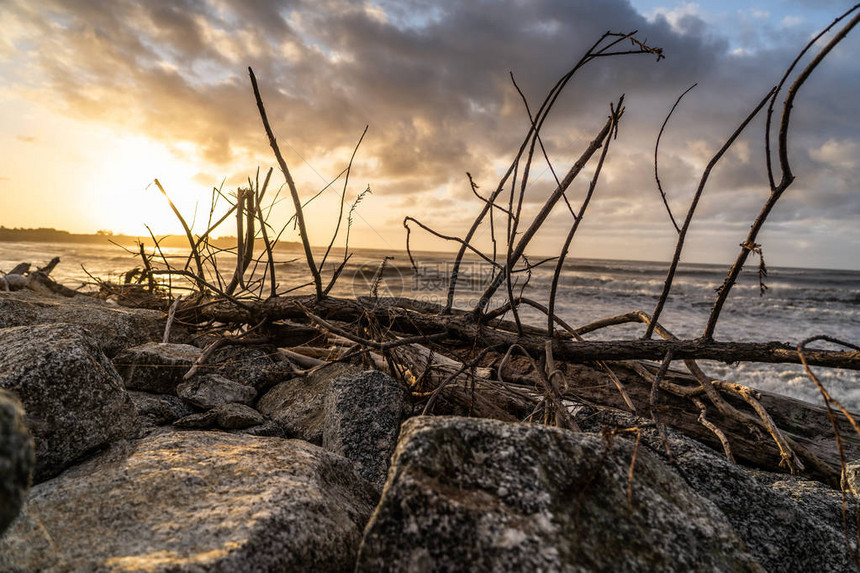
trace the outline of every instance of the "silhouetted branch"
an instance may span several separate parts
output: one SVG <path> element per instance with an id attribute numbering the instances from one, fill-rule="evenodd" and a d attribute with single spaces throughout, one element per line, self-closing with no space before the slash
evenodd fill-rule
<path id="1" fill-rule="evenodd" d="M 248 69 L 255 97 L 262 122 L 275 156 L 288 185 L 295 209 L 295 214 L 306 259 L 309 269 L 312 275 L 316 293 L 318 299 L 324 297 L 321 281 L 321 277 L 314 260 L 306 227 L 300 198 L 289 169 L 281 153 L 275 137 L 269 124 L 257 83 L 253 70 L 249 67 Z"/>
<path id="2" fill-rule="evenodd" d="M 791 185 L 794 179 L 788 159 L 788 133 L 791 111 L 796 94 L 814 70 L 832 50 L 860 21 L 860 14 L 857 14 L 826 44 L 798 76 L 788 91 L 783 107 L 783 113 L 779 127 L 778 152 L 782 174 L 781 180 L 772 190 L 741 246 L 741 249 L 724 282 L 720 288 L 702 336 L 706 341 L 712 339 L 720 315 L 725 302 L 751 251 L 755 247 L 758 234 L 773 208 L 787 188 Z M 860 5 L 856 5 L 844 14 L 847 15 L 858 9 Z"/>
<path id="3" fill-rule="evenodd" d="M 583 218 L 586 210 L 591 200 L 605 160 L 609 150 L 612 138 L 608 137 L 601 153 L 587 192 L 578 213 L 574 215 L 574 221 L 565 240 L 554 271 L 550 289 L 547 318 L 547 335 L 552 338 L 554 329 L 553 324 L 558 283 L 570 245 Z M 610 117 L 612 124 L 610 131 L 616 131 L 618 120 L 623 113 L 623 108 L 619 107 L 617 110 L 613 108 Z"/>
<path id="4" fill-rule="evenodd" d="M 679 234 L 674 253 L 664 284 L 663 290 L 652 314 L 652 322 L 648 324 L 643 338 L 648 339 L 653 333 L 654 325 L 658 320 L 669 295 L 673 281 L 681 256 L 686 236 L 693 218 L 697 206 L 702 195 L 710 173 L 726 152 L 733 144 L 747 126 L 767 102 L 775 89 L 774 87 L 759 103 L 732 134 L 709 162 L 702 175 Z"/>
<path id="5" fill-rule="evenodd" d="M 197 268 L 198 276 L 202 278 L 197 281 L 198 286 L 202 291 L 204 287 L 202 280 L 203 273 L 203 269 L 198 250 L 190 229 L 185 220 L 168 195 L 158 180 L 159 179 L 155 179 L 154 182 L 159 190 L 165 197 L 174 213 L 179 220 L 184 230 L 190 246 Z"/>
<path id="6" fill-rule="evenodd" d="M 611 133 L 615 120 L 610 118 L 579 158 L 571 167 L 561 183 L 549 197 L 529 227 L 523 234 L 510 257 L 506 267 L 511 268 L 522 256 L 530 241 L 549 215 L 555 205 L 573 181 L 579 174 L 593 155 L 604 143 Z M 490 299 L 506 277 L 500 276 L 495 278 L 485 290 L 473 312 L 477 316 L 484 312 Z M 621 109 L 623 101 L 623 96 L 619 101 L 616 109 Z"/>
<path id="7" fill-rule="evenodd" d="M 656 140 L 654 154 L 654 172 L 655 180 L 663 202 L 672 223 L 677 232 L 680 234 L 681 229 L 676 222 L 669 205 L 667 197 L 662 187 L 658 171 L 658 153 L 660 141 L 666 126 L 670 118 L 684 96 L 698 85 L 695 83 L 685 90 L 678 98 L 670 110 L 661 126 Z"/>

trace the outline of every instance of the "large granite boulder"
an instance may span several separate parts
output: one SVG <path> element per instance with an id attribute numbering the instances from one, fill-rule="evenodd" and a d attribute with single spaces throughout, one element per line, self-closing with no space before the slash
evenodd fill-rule
<path id="1" fill-rule="evenodd" d="M 604 411 L 585 413 L 580 421 L 583 429 L 596 431 L 603 427 L 640 427 L 642 447 L 650 450 L 678 473 L 693 490 L 713 504 L 725 515 L 735 532 L 746 544 L 764 568 L 769 571 L 859 571 L 851 555 L 856 545 L 856 521 L 853 516 L 854 504 L 849 504 L 848 521 L 842 524 L 842 494 L 820 483 L 790 475 L 753 470 L 729 462 L 724 455 L 669 429 L 664 430 L 669 455 L 657 430 L 628 415 Z"/>
<path id="2" fill-rule="evenodd" d="M 38 482 L 57 474 L 83 456 L 116 440 L 132 436 L 139 428 L 138 414 L 115 369 L 98 344 L 84 329 L 75 325 L 54 324 L 0 329 L 0 387 L 11 391 L 21 400 L 27 414 L 26 421 L 35 439 L 36 461 L 34 480 Z"/>
<path id="3" fill-rule="evenodd" d="M 257 409 L 263 414 L 281 425 L 289 435 L 318 445 L 322 444 L 325 419 L 325 398 L 332 381 L 342 376 L 361 372 L 356 366 L 339 363 L 333 363 L 305 376 L 292 378 L 278 384 L 258 400 Z"/>
<path id="4" fill-rule="evenodd" d="M 114 445 L 108 452 L 32 489 L 26 507 L 0 542 L 0 571 L 57 573 L 71 571 L 222 572 L 259 571 L 352 571 L 363 527 L 373 508 L 374 489 L 356 475 L 349 461 L 305 442 L 208 432 L 187 431 L 156 434 L 134 442 Z"/>
<path id="5" fill-rule="evenodd" d="M 630 441 L 615 439 L 611 444 L 596 434 L 575 433 L 548 427 L 463 418 L 418 418 L 412 418 L 404 424 L 382 497 L 367 527 L 358 558 L 357 571 L 687 571 L 763 571 L 742 540 L 735 534 L 724 515 L 693 491 L 680 477 L 644 447 L 638 451 L 632 483 L 628 479 L 634 447 Z"/>
<path id="6" fill-rule="evenodd" d="M 849 504 L 848 532 L 843 529 L 841 493 L 820 483 L 786 474 L 750 471 L 730 462 L 717 452 L 673 432 L 667 435 L 672 459 L 664 458 L 692 488 L 719 508 L 762 565 L 769 571 L 859 571 L 851 554 L 856 544 L 856 520 L 852 517 L 855 504 Z M 658 450 L 660 442 L 655 432 L 647 431 L 642 438 L 658 455 L 665 456 L 665 450 Z"/>
<path id="7" fill-rule="evenodd" d="M 183 382 L 183 377 L 202 354 L 202 350 L 194 346 L 183 344 L 151 342 L 125 349 L 114 358 L 113 362 L 123 379 L 127 388 L 147 392 L 175 395 L 177 386 Z"/>
<path id="8" fill-rule="evenodd" d="M 149 341 L 162 339 L 164 326 L 164 313 L 152 310 L 132 309 L 107 305 L 102 301 L 86 296 L 79 296 L 71 298 L 41 294 L 30 291 L 24 290 L 0 295 L 0 328 L 58 323 L 68 323 L 83 327 L 100 345 L 103 351 L 109 356 L 113 356 L 122 349 Z"/>
<path id="9" fill-rule="evenodd" d="M 381 489 L 385 481 L 391 457 L 396 445 L 400 425 L 405 409 L 404 391 L 395 379 L 378 371 L 365 371 L 357 374 L 339 377 L 330 384 L 325 401 L 325 417 L 323 433 L 323 447 L 352 461 L 360 475 Z"/>
<path id="10" fill-rule="evenodd" d="M 0 537 L 21 509 L 30 483 L 35 460 L 35 454 L 32 438 L 24 423 L 24 412 L 18 400 L 10 393 L 0 390 Z"/>

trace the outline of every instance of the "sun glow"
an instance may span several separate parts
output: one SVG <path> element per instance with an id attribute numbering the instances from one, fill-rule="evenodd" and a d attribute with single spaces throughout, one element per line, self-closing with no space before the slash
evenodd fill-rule
<path id="1" fill-rule="evenodd" d="M 48 110 L 33 102 L 10 98 L 3 101 L 16 111 L 7 133 L 0 136 L 0 153 L 15 160 L 4 162 L 0 190 L 0 216 L 15 215 L 13 219 L 1 221 L 7 226 L 50 227 L 88 234 L 99 229 L 140 236 L 147 236 L 146 223 L 157 234 L 182 233 L 181 227 L 164 198 L 152 182 L 157 177 L 182 213 L 191 221 L 200 200 L 200 225 L 204 225 L 203 217 L 207 215 L 212 186 L 220 182 L 200 176 L 200 169 L 219 174 L 221 169 L 207 165 L 194 155 L 194 146 L 166 145 L 143 136 L 126 134 L 96 122 L 70 118 Z"/>
<path id="2" fill-rule="evenodd" d="M 182 228 L 166 201 L 152 181 L 157 178 L 191 225 L 196 209 L 198 220 L 207 214 L 209 205 L 197 205 L 201 198 L 208 197 L 211 188 L 194 179 L 199 170 L 189 161 L 185 161 L 174 151 L 161 144 L 143 137 L 128 136 L 114 141 L 110 151 L 105 150 L 104 161 L 92 178 L 94 185 L 92 192 L 102 199 L 92 214 L 97 220 L 109 222 L 112 231 L 134 234 L 146 234 L 146 224 L 157 234 L 182 233 Z"/>

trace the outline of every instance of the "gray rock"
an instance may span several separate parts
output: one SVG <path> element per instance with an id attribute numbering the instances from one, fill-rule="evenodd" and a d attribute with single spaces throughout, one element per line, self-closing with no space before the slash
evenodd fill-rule
<path id="1" fill-rule="evenodd" d="M 0 571 L 59 573 L 73 571 L 220 572 L 260 571 L 352 571 L 362 529 L 373 507 L 374 488 L 356 475 L 349 461 L 302 441 L 234 435 L 228 433 L 187 431 L 162 433 L 111 448 L 107 453 L 32 489 L 26 507 L 0 542 Z"/>
<path id="2" fill-rule="evenodd" d="M 204 409 L 208 409 L 225 404 L 231 403 L 252 404 L 258 392 L 252 387 L 238 383 L 217 374 L 206 374 L 195 376 L 187 382 L 183 382 L 175 388 L 178 396 L 194 405 Z"/>
<path id="3" fill-rule="evenodd" d="M 191 414 L 176 421 L 174 425 L 180 428 L 211 428 L 216 426 L 226 430 L 239 430 L 262 425 L 266 421 L 264 416 L 254 409 L 243 404 L 232 403 L 223 404 L 202 413 Z"/>
<path id="4" fill-rule="evenodd" d="M 17 515 L 23 504 L 30 483 L 35 461 L 35 452 L 32 438 L 24 423 L 24 412 L 19 401 L 10 393 L 0 390 L 0 538 L 8 525 Z"/>
<path id="5" fill-rule="evenodd" d="M 85 328 L 108 356 L 113 356 L 122 349 L 149 341 L 160 340 L 163 334 L 164 322 L 164 313 L 159 311 L 123 308 L 107 305 L 96 299 L 84 295 L 70 298 L 40 294 L 31 291 L 24 290 L 0 296 L 0 328 L 58 323 L 69 323 Z"/>
<path id="6" fill-rule="evenodd" d="M 325 402 L 325 418 L 323 434 L 323 447 L 352 461 L 360 475 L 381 489 L 385 481 L 391 456 L 394 451 L 405 406 L 404 393 L 395 379 L 379 371 L 366 371 L 355 375 L 339 377 L 330 384 Z"/>
<path id="7" fill-rule="evenodd" d="M 216 415 L 216 420 L 219 427 L 226 430 L 237 429 L 243 429 L 263 424 L 265 420 L 264 416 L 254 409 L 246 405 L 234 403 L 220 405 L 212 410 Z"/>
<path id="8" fill-rule="evenodd" d="M 723 455 L 669 429 L 665 431 L 671 454 L 667 456 L 661 440 L 654 428 L 642 428 L 642 445 L 669 464 L 700 495 L 715 505 L 726 517 L 734 530 L 746 544 L 764 568 L 769 571 L 859 571 L 850 554 L 857 541 L 848 545 L 846 539 L 856 540 L 856 528 L 853 518 L 849 516 L 847 537 L 843 530 L 841 493 L 819 483 L 793 476 L 748 469 L 730 462 Z M 583 418 L 582 429 L 599 429 L 602 425 L 626 427 L 635 426 L 638 421 L 626 415 L 598 413 Z"/>
<path id="9" fill-rule="evenodd" d="M 126 349 L 114 358 L 114 364 L 125 382 L 127 388 L 155 393 L 174 394 L 184 375 L 199 357 L 202 352 L 199 348 L 190 345 L 169 343 L 167 344 L 152 342 Z"/>
<path id="10" fill-rule="evenodd" d="M 192 408 L 181 399 L 175 396 L 136 391 L 129 391 L 128 393 L 142 419 L 151 424 L 157 426 L 170 424 L 177 420 L 194 412 Z"/>
<path id="11" fill-rule="evenodd" d="M 190 414 L 179 419 L 174 422 L 173 425 L 178 428 L 189 429 L 204 429 L 213 428 L 217 423 L 217 413 L 214 409 L 204 412 Z"/>
<path id="12" fill-rule="evenodd" d="M 721 455 L 695 442 L 672 433 L 668 438 L 675 470 L 703 497 L 709 500 L 724 513 L 735 531 L 746 543 L 762 565 L 769 571 L 858 571 L 851 557 L 851 547 L 847 543 L 842 521 L 841 493 L 816 482 L 782 474 L 769 474 L 768 480 L 762 477 L 754 478 L 740 466 L 731 463 Z M 659 443 L 651 431 L 642 436 L 654 448 Z M 857 540 L 850 518 L 848 537 Z"/>
<path id="13" fill-rule="evenodd" d="M 116 440 L 132 436 L 139 430 L 139 420 L 135 408 L 110 360 L 104 355 L 96 341 L 83 329 L 75 325 L 56 324 L 0 329 L 0 387 L 14 392 L 21 401 L 27 414 L 26 421 L 35 439 L 36 461 L 34 480 L 38 482 L 55 475 L 83 456 Z"/>
<path id="14" fill-rule="evenodd" d="M 297 377 L 280 383 L 263 396 L 258 402 L 257 409 L 263 414 L 279 423 L 290 435 L 318 445 L 322 444 L 322 438 L 325 415 L 324 410 L 325 397 L 329 386 L 334 379 L 344 375 L 359 373 L 359 368 L 346 364 L 334 363 L 303 377 Z"/>
<path id="15" fill-rule="evenodd" d="M 574 433 L 541 426 L 462 418 L 410 418 L 401 429 L 401 435 L 382 497 L 367 527 L 358 558 L 357 571 L 763 571 L 723 516 L 648 450 L 640 448 L 636 460 L 630 507 L 627 499 L 628 474 L 634 446 L 629 441 L 616 439 L 611 446 L 597 434 Z"/>
<path id="16" fill-rule="evenodd" d="M 213 366 L 209 368 L 201 368 L 203 373 L 214 372 L 226 378 L 254 388 L 261 394 L 273 387 L 272 377 L 267 374 L 276 362 L 272 359 L 270 351 L 260 348 L 231 345 L 216 350 L 208 360 Z"/>
<path id="17" fill-rule="evenodd" d="M 282 438 L 288 438 L 289 436 L 283 427 L 278 423 L 272 420 L 265 420 L 262 424 L 241 429 L 235 430 L 227 430 L 231 433 L 243 434 L 255 436 L 262 436 Z"/>

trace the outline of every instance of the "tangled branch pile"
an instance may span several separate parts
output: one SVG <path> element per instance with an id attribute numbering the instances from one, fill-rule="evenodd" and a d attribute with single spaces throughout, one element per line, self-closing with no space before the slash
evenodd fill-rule
<path id="1" fill-rule="evenodd" d="M 352 159 L 346 169 L 337 226 L 320 263 L 315 259 L 304 218 L 303 203 L 269 123 L 254 73 L 248 70 L 262 122 L 294 206 L 295 216 L 278 231 L 272 226 L 263 203 L 273 170 L 228 197 L 216 188 L 207 231 L 196 238 L 171 202 L 187 233 L 191 255 L 178 266 L 156 248 L 160 261 L 140 247 L 143 268 L 130 273 L 124 285 L 104 285 L 126 299 L 169 300 L 171 320 L 213 337 L 201 365 L 215 348 L 227 344 L 268 345 L 293 375 L 347 361 L 387 371 L 409 388 L 416 411 L 537 422 L 578 430 L 577 418 L 599 409 L 630 413 L 633 427 L 669 427 L 720 449 L 732 460 L 812 477 L 838 486 L 845 462 L 860 458 L 860 430 L 854 417 L 819 384 L 811 366 L 860 370 L 860 346 L 821 335 L 792 345 L 773 342 L 720 342 L 713 338 L 724 305 L 750 254 L 763 254 L 757 237 L 774 206 L 795 179 L 788 156 L 790 118 L 795 97 L 813 71 L 860 20 L 856 5 L 813 39 L 719 149 L 702 174 L 688 210 L 681 219 L 671 212 L 655 169 L 657 184 L 678 238 L 661 295 L 650 313 L 631 309 L 588 325 L 573 326 L 556 312 L 556 294 L 568 250 L 596 192 L 601 172 L 625 112 L 623 96 L 611 105 L 605 123 L 564 175 L 555 175 L 556 187 L 534 218 L 528 221 L 522 212 L 531 168 L 541 156 L 550 163 L 540 134 L 563 91 L 579 70 L 605 57 L 663 56 L 662 51 L 637 39 L 635 33 L 605 33 L 552 88 L 535 112 L 522 97 L 531 124 L 514 159 L 494 190 L 484 198 L 469 179 L 482 208 L 463 237 L 444 236 L 411 216 L 404 219 L 409 250 L 410 224 L 459 245 L 444 306 L 376 296 L 340 299 L 329 295 L 350 257 L 348 223 L 344 255 L 324 280 L 325 266 L 343 224 L 346 193 Z M 717 295 L 701 337 L 682 341 L 660 324 L 691 223 L 713 168 L 756 116 L 766 114 L 765 146 L 770 194 L 751 227 Z M 818 408 L 710 376 L 697 361 L 800 363 L 819 387 L 827 408 Z M 282 290 L 277 282 L 274 248 L 287 226 L 297 226 L 311 280 Z M 562 201 L 571 214 L 571 225 L 557 257 L 532 264 L 526 254 L 531 240 Z M 461 266 L 467 251 L 491 265 L 494 273 L 474 309 L 456 309 L 453 305 Z M 526 296 L 512 278 L 541 264 L 556 265 L 550 289 L 544 302 Z M 642 338 L 605 341 L 585 340 L 588 334 L 617 324 L 642 323 Z M 482 224 L 495 229 L 497 216 L 507 224 L 504 240 L 493 239 L 493 253 L 488 255 L 473 243 Z M 237 245 L 226 252 L 211 245 L 209 236 L 235 214 Z M 590 164 L 593 168 L 588 190 L 577 210 L 565 192 Z M 525 323 L 519 314 L 524 305 L 540 311 L 547 319 L 544 327 Z M 845 351 L 806 348 L 818 339 L 848 347 Z M 230 208 L 212 223 L 218 197 L 229 200 Z M 232 272 L 218 267 L 217 255 L 236 257 Z M 190 293 L 174 298 L 178 279 L 190 279 Z M 313 294 L 291 295 L 291 290 L 311 286 Z M 831 39 L 822 45 L 818 41 L 834 29 Z M 761 259 L 760 277 L 767 272 Z M 812 52 L 804 68 L 799 64 Z"/>

